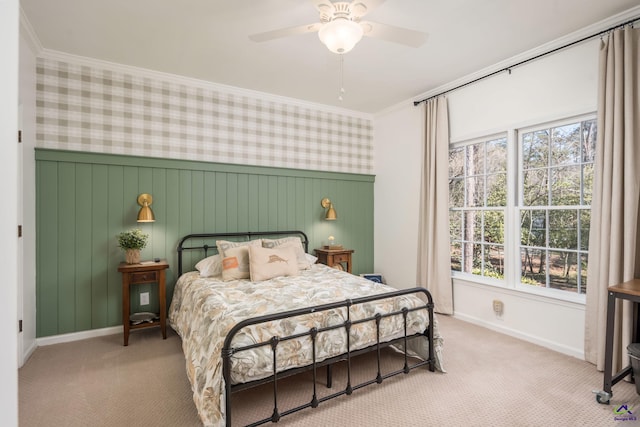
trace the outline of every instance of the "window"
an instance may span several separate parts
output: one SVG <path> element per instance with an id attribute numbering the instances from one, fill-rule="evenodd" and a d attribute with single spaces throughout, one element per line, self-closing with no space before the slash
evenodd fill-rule
<path id="1" fill-rule="evenodd" d="M 498 280 L 505 286 L 546 288 L 580 294 L 586 293 L 591 194 L 593 182 L 593 164 L 595 156 L 596 120 L 592 117 L 510 131 L 508 136 L 492 137 L 451 145 L 449 159 L 451 267 L 456 273 Z"/>
<path id="2" fill-rule="evenodd" d="M 507 166 L 506 155 L 507 143 L 506 136 L 492 140 L 478 142 L 450 150 L 449 159 L 450 193 L 450 224 L 452 269 L 457 271 L 502 279 L 504 275 L 504 227 L 505 219 Z"/>
<path id="3" fill-rule="evenodd" d="M 586 293 L 587 280 L 588 244 L 591 196 L 593 181 L 593 164 L 595 157 L 596 123 L 594 119 L 559 126 L 540 128 L 520 133 L 521 175 L 519 190 L 521 240 L 520 245 L 520 273 L 521 283 L 563 290 L 582 294 Z"/>

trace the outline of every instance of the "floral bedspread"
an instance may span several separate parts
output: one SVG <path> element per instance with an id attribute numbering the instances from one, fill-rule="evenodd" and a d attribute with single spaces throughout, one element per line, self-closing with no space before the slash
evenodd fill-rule
<path id="1" fill-rule="evenodd" d="M 194 400 L 201 420 L 207 426 L 224 425 L 224 386 L 221 351 L 227 332 L 240 321 L 258 316 L 392 291 L 396 289 L 316 263 L 311 269 L 301 271 L 297 277 L 281 277 L 256 283 L 245 280 L 225 282 L 215 278 L 201 278 L 197 271 L 184 274 L 177 282 L 169 312 L 169 324 L 181 336 L 188 377 L 192 386 Z M 233 341 L 234 347 L 266 341 L 275 336 L 283 337 L 318 327 L 341 324 L 346 320 L 346 307 L 242 328 Z M 248 351 L 237 352 L 232 357 L 232 382 L 239 383 L 267 377 L 273 373 L 272 350 L 268 345 Z M 280 342 L 276 349 L 278 371 L 310 364 L 312 360 L 312 347 L 310 337 Z M 351 321 L 424 303 L 414 294 L 351 306 L 350 317 Z M 316 361 L 345 353 L 347 340 L 344 327 L 318 334 L 316 344 Z M 362 348 L 376 343 L 376 330 L 374 321 L 351 326 L 350 341 L 352 349 Z M 381 336 L 386 340 L 401 336 L 403 332 L 402 316 L 392 316 L 381 320 Z M 427 310 L 418 310 L 408 314 L 408 334 L 423 332 L 428 324 Z M 442 371 L 442 340 L 434 320 L 434 352 L 436 369 Z M 428 359 L 428 345 L 426 340 L 413 340 L 410 353 L 424 359 Z"/>

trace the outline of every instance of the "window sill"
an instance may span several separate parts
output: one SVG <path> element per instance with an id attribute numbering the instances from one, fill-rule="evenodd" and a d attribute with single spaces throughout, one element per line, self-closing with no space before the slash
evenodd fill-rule
<path id="1" fill-rule="evenodd" d="M 564 302 L 584 306 L 586 303 L 586 295 L 582 294 L 580 295 L 564 291 L 548 288 L 544 288 L 521 284 L 517 284 L 514 286 L 508 286 L 506 281 L 456 272 L 452 272 L 452 278 L 454 282 L 460 282 L 471 285 L 476 285 L 487 286 L 495 288 L 505 292 L 517 294 L 523 296 L 529 296 L 538 300 L 543 299 L 553 302 Z"/>

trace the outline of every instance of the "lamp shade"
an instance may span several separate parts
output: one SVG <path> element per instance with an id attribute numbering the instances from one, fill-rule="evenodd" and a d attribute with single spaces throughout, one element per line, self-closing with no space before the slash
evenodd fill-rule
<path id="1" fill-rule="evenodd" d="M 318 33 L 321 42 L 333 53 L 341 54 L 349 52 L 361 39 L 363 35 L 363 29 L 359 24 L 346 18 L 338 17 L 322 26 Z"/>
<path id="2" fill-rule="evenodd" d="M 325 213 L 325 220 L 336 220 L 337 218 L 337 214 L 332 202 L 331 203 L 330 199 L 325 197 L 321 201 L 321 206 L 326 209 L 327 209 Z"/>
<path id="3" fill-rule="evenodd" d="M 137 202 L 141 207 L 138 214 L 137 218 L 137 222 L 155 222 L 155 217 L 153 212 L 150 207 L 151 203 L 152 205 L 153 199 L 151 195 L 146 193 L 138 196 Z"/>
<path id="4" fill-rule="evenodd" d="M 336 220 L 337 218 L 337 214 L 334 208 L 332 203 L 331 203 L 328 210 L 327 211 L 325 216 L 325 220 Z"/>
<path id="5" fill-rule="evenodd" d="M 140 210 L 137 217 L 137 222 L 154 222 L 155 218 L 154 214 L 152 210 L 149 206 L 143 206 Z"/>

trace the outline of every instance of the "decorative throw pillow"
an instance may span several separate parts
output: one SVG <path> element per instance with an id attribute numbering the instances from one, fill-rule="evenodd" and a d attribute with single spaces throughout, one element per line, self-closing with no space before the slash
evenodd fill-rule
<path id="1" fill-rule="evenodd" d="M 248 247 L 260 247 L 256 245 L 244 245 L 225 249 L 225 256 L 222 260 L 222 279 L 225 281 L 240 279 L 246 279 L 250 277 L 249 260 L 249 254 Z"/>
<path id="2" fill-rule="evenodd" d="M 217 255 L 210 256 L 198 262 L 195 267 L 200 273 L 200 277 L 214 277 L 222 275 L 222 259 L 220 255 L 216 254 Z"/>
<path id="3" fill-rule="evenodd" d="M 305 255 L 301 239 L 297 237 L 292 236 L 279 239 L 262 239 L 262 246 L 266 248 L 272 248 L 288 246 L 294 248 L 299 269 L 302 270 L 310 268 L 312 263 L 309 263 Z"/>
<path id="4" fill-rule="evenodd" d="M 216 241 L 216 244 L 218 252 L 223 259 L 227 256 L 226 251 L 229 249 L 242 246 L 255 245 L 262 246 L 262 239 L 256 239 L 249 241 L 239 241 L 241 242 L 221 240 Z"/>
<path id="5" fill-rule="evenodd" d="M 298 275 L 298 265 L 294 248 L 281 246 L 276 248 L 265 248 L 251 245 L 248 249 L 249 253 L 250 273 L 251 281 L 255 282 L 267 280 L 277 277 L 286 276 L 294 276 Z"/>

